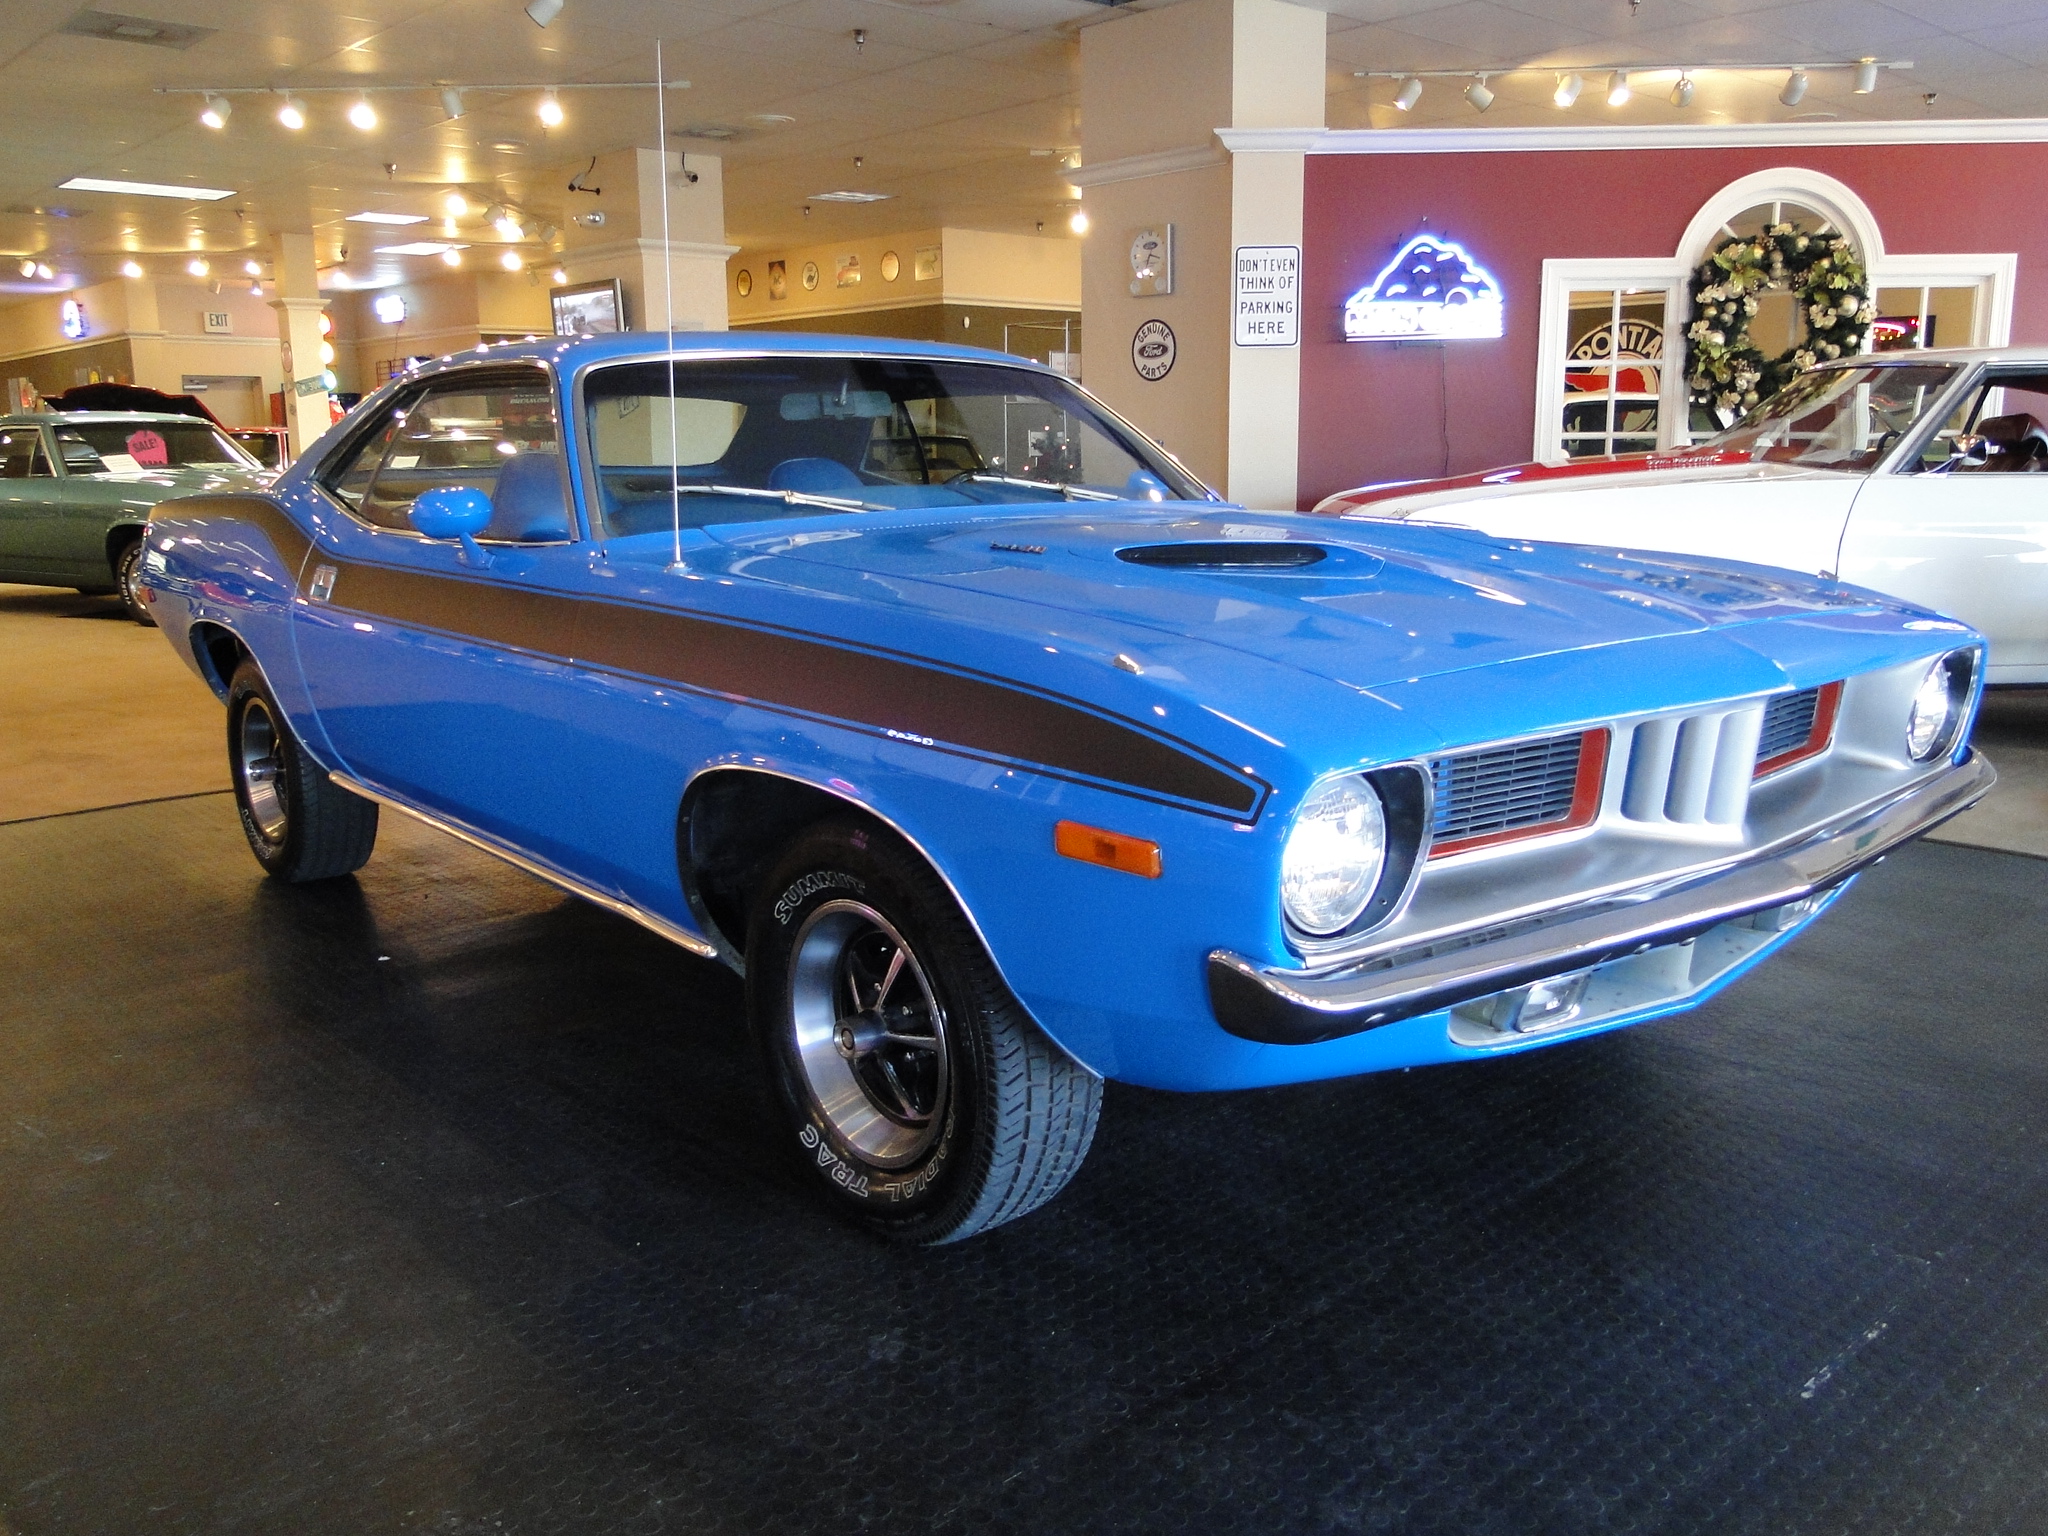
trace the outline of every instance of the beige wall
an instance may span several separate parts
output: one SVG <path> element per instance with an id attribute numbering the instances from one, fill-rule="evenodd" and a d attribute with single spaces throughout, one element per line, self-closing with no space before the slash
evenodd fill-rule
<path id="1" fill-rule="evenodd" d="M 948 228 L 927 228 L 884 236 L 795 246 L 745 248 L 727 261 L 728 307 L 733 326 L 772 324 L 785 329 L 810 319 L 939 305 L 1078 311 L 1082 303 L 1080 241 L 1065 237 L 1044 237 Z M 787 297 L 780 301 L 770 298 L 768 263 L 777 259 L 786 264 Z M 922 281 L 916 277 L 916 253 L 921 249 L 939 250 L 938 275 Z M 859 283 L 843 288 L 836 283 L 841 261 L 848 255 L 858 260 Z M 804 290 L 801 275 L 805 262 L 815 262 L 820 273 L 815 291 Z M 898 258 L 898 277 L 892 282 L 883 277 L 884 256 L 893 252 Z M 751 276 L 751 294 L 741 297 L 737 285 L 742 270 Z"/>
<path id="2" fill-rule="evenodd" d="M 484 334 L 552 334 L 548 270 L 536 269 L 521 273 L 447 269 L 390 287 L 331 295 L 329 311 L 336 321 L 337 373 L 341 390 L 367 394 L 383 381 L 378 368 L 415 355 L 442 355 L 475 347 Z M 390 293 L 405 299 L 406 319 L 392 326 L 375 318 L 374 300 Z"/>
<path id="3" fill-rule="evenodd" d="M 1082 32 L 1083 203 L 1091 220 L 1084 261 L 1084 379 L 1090 388 L 1166 445 L 1210 484 L 1252 505 L 1293 507 L 1298 458 L 1299 348 L 1235 347 L 1232 338 L 1233 257 L 1237 245 L 1296 245 L 1301 243 L 1303 162 L 1301 154 L 1228 157 L 1215 136 L 1220 127 L 1315 127 L 1323 123 L 1327 20 L 1320 12 L 1274 0 L 1191 0 L 1166 9 L 1127 15 Z M 1139 229 L 1174 226 L 1174 285 L 1169 295 L 1132 296 L 1129 248 Z M 1148 382 L 1137 373 L 1131 354 L 1135 331 L 1147 320 L 1161 320 L 1175 332 L 1176 362 L 1166 378 Z M 1181 169 L 1116 163 L 1146 156 L 1179 156 Z M 1172 83 L 1139 96 L 1128 83 L 1141 78 Z"/>
<path id="4" fill-rule="evenodd" d="M 264 300 L 248 293 L 246 285 L 224 280 L 219 294 L 203 281 L 112 280 L 72 292 L 85 311 L 90 334 L 75 342 L 63 337 L 60 326 L 61 295 L 42 295 L 0 309 L 0 374 L 30 376 L 46 394 L 80 383 L 78 375 L 88 373 L 176 393 L 187 377 L 252 380 L 246 390 L 224 389 L 221 398 L 235 426 L 267 423 L 267 396 L 282 387 L 275 314 Z M 205 331 L 206 313 L 228 313 L 232 330 L 224 336 Z"/>

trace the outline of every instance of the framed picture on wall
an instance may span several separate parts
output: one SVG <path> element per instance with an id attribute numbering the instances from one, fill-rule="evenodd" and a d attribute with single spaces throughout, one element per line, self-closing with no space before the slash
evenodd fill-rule
<path id="1" fill-rule="evenodd" d="M 555 334 L 559 336 L 584 336 L 622 332 L 627 328 L 627 319 L 620 280 L 611 279 L 550 289 L 550 298 Z"/>
<path id="2" fill-rule="evenodd" d="M 787 299 L 788 292 L 786 262 L 782 260 L 774 260 L 767 263 L 768 298 L 773 302 Z"/>

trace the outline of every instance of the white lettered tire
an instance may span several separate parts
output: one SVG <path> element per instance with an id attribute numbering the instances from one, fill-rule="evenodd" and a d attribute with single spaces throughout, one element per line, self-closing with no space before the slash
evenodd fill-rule
<path id="1" fill-rule="evenodd" d="M 825 822 L 797 839 L 757 895 L 747 931 L 747 1002 L 795 1151 L 820 1194 L 839 1211 L 893 1238 L 922 1243 L 950 1242 L 1020 1217 L 1047 1201 L 1067 1183 L 1086 1156 L 1099 1112 L 1102 1082 L 1043 1034 L 1010 993 L 948 890 L 924 862 L 895 835 L 860 819 Z"/>

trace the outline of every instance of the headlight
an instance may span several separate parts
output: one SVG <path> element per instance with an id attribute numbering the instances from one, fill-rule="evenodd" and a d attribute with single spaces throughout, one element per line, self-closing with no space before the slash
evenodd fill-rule
<path id="1" fill-rule="evenodd" d="M 1909 757 L 1916 762 L 1928 762 L 1952 746 L 1969 697 L 1972 666 L 1968 652 L 1952 652 L 1932 664 L 1916 691 L 1910 705 L 1906 734 Z"/>
<path id="2" fill-rule="evenodd" d="M 1282 853 L 1281 900 L 1286 917 L 1298 928 L 1317 937 L 1338 933 L 1359 917 L 1378 884 L 1386 856 L 1386 822 L 1379 796 L 1364 778 L 1349 776 L 1333 780 L 1314 790 L 1297 814 Z"/>

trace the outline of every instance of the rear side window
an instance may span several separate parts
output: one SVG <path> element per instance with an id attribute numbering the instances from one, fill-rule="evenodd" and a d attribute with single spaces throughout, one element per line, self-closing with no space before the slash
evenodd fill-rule
<path id="1" fill-rule="evenodd" d="M 21 479 L 50 476 L 53 472 L 38 429 L 31 428 L 0 431 L 0 478 Z"/>
<path id="2" fill-rule="evenodd" d="M 318 483 L 363 522 L 386 529 L 410 531 L 409 512 L 420 493 L 439 486 L 473 489 L 493 499 L 494 518 L 482 538 L 507 542 L 561 542 L 572 536 L 551 379 L 542 369 L 492 368 L 445 377 L 399 396 L 372 427 L 345 447 L 319 474 Z"/>

